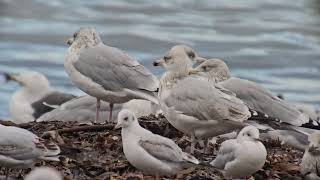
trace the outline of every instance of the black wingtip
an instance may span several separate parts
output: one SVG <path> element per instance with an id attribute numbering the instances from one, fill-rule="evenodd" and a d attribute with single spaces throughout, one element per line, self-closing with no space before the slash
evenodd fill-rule
<path id="1" fill-rule="evenodd" d="M 320 130 L 320 122 L 315 120 L 313 120 L 309 118 L 309 122 L 302 125 L 301 127 L 307 128 L 311 129 Z"/>

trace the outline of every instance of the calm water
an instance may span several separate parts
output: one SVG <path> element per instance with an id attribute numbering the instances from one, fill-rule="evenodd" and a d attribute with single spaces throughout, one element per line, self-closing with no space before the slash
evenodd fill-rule
<path id="1" fill-rule="evenodd" d="M 190 45 L 201 55 L 207 57 L 219 57 L 225 59 L 231 68 L 234 75 L 256 81 L 263 84 L 276 93 L 283 93 L 288 100 L 296 102 L 302 102 L 315 105 L 320 108 L 320 0 L 233 0 L 204 0 L 200 1 L 186 0 L 173 1 L 169 0 L 154 1 L 142 0 L 119 0 L 115 1 L 81 0 L 70 2 L 62 0 L 52 0 L 48 1 L 36 0 L 25 1 L 15 0 L 0 0 L 0 72 L 19 72 L 27 70 L 34 70 L 39 71 L 47 75 L 53 87 L 59 90 L 70 91 L 78 94 L 82 93 L 70 84 L 63 67 L 63 63 L 66 50 L 65 40 L 82 26 L 94 26 L 102 35 L 103 41 L 107 44 L 121 48 L 152 70 L 155 74 L 159 75 L 163 72 L 152 67 L 151 62 L 159 57 L 174 44 L 183 43 Z M 11 93 L 17 89 L 16 83 L 2 84 L 0 86 L 0 119 L 9 118 L 8 103 Z"/>

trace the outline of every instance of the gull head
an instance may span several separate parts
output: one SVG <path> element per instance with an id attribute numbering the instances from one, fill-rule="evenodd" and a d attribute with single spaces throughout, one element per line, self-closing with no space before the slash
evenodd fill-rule
<path id="1" fill-rule="evenodd" d="M 51 180 L 62 180 L 62 177 L 60 173 L 56 170 L 52 168 L 46 167 L 39 167 L 30 172 L 25 178 L 25 180 L 44 180 L 42 179 Z"/>
<path id="2" fill-rule="evenodd" d="M 123 110 L 122 110 L 118 113 L 118 117 L 117 119 L 118 121 L 115 127 L 114 128 L 114 129 L 125 128 L 129 127 L 133 124 L 137 122 L 137 119 L 135 115 L 132 111 L 125 109 Z"/>
<path id="3" fill-rule="evenodd" d="M 82 28 L 73 34 L 73 37 L 72 37 L 67 40 L 67 44 L 70 46 L 74 46 L 80 48 L 84 46 L 85 47 L 91 47 L 99 44 L 102 42 L 99 35 L 95 29 L 91 27 L 86 27 Z"/>
<path id="4" fill-rule="evenodd" d="M 230 73 L 229 69 L 227 65 L 223 60 L 219 59 L 208 59 L 196 67 L 188 70 L 188 74 L 194 74 L 206 77 L 210 79 L 215 79 L 216 82 L 220 82 L 226 80 L 230 78 Z"/>
<path id="5" fill-rule="evenodd" d="M 259 137 L 259 131 L 256 127 L 252 126 L 247 126 L 243 128 L 239 133 L 237 139 L 241 141 L 259 141 L 257 142 L 261 141 Z"/>
<path id="6" fill-rule="evenodd" d="M 48 79 L 42 74 L 38 72 L 33 71 L 30 71 L 19 74 L 6 74 L 6 79 L 9 81 L 13 81 L 17 82 L 23 87 L 25 87 L 29 89 L 40 88 L 49 88 L 50 85 Z"/>
<path id="7" fill-rule="evenodd" d="M 320 155 L 320 132 L 316 132 L 312 133 L 311 135 L 309 135 L 308 139 L 310 143 L 309 145 L 309 149 L 308 151 L 313 154 Z"/>
<path id="8" fill-rule="evenodd" d="M 194 59 L 204 59 L 200 57 L 199 57 L 192 48 L 185 45 L 177 45 L 175 46 L 174 46 L 160 59 L 153 62 L 153 65 L 156 66 L 162 66 L 168 71 L 173 71 L 185 70 L 192 67 Z"/>

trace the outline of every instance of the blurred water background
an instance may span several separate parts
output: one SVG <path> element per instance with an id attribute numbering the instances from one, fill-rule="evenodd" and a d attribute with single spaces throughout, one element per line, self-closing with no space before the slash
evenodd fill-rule
<path id="1" fill-rule="evenodd" d="M 81 92 L 70 83 L 64 70 L 63 63 L 67 47 L 64 41 L 82 26 L 93 26 L 100 32 L 105 43 L 120 48 L 149 68 L 158 76 L 164 71 L 152 67 L 152 61 L 158 58 L 173 45 L 183 43 L 190 45 L 203 57 L 219 57 L 225 59 L 230 67 L 233 75 L 252 80 L 261 83 L 275 93 L 282 93 L 289 101 L 306 103 L 320 107 L 320 0 L 312 0 L 202 0 L 198 1 L 192 0 L 163 0 L 159 1 L 139 0 L 119 0 L 115 1 L 83 0 L 72 1 L 56 0 L 45 1 L 41 0 L 0 0 L 0 72 L 21 72 L 27 70 L 35 70 L 45 74 L 49 79 L 53 87 L 60 90 L 81 94 Z M 14 83 L 0 83 L 0 119 L 9 119 L 8 104 L 10 96 L 19 86 Z"/>

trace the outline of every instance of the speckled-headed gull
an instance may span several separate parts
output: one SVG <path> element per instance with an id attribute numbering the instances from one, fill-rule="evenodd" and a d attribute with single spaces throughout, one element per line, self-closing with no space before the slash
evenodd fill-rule
<path id="1" fill-rule="evenodd" d="M 173 175 L 183 169 L 200 163 L 195 157 L 182 151 L 180 147 L 173 142 L 172 140 L 153 133 L 145 129 L 140 126 L 135 115 L 131 111 L 127 110 L 122 110 L 118 115 L 118 122 L 115 128 L 122 128 L 121 133 L 123 145 L 123 149 L 125 156 L 130 163 L 136 168 L 141 170 L 146 173 L 158 176 L 165 175 Z"/>
<path id="2" fill-rule="evenodd" d="M 316 121 L 309 118 L 306 114 L 302 113 L 293 105 L 283 100 L 272 94 L 269 90 L 258 84 L 254 82 L 230 76 L 230 73 L 228 67 L 224 61 L 219 59 L 210 59 L 203 61 L 200 65 L 193 69 L 189 70 L 189 74 L 196 74 L 203 77 L 207 78 L 209 81 L 214 83 L 218 86 L 220 86 L 236 94 L 236 96 L 246 103 L 250 108 L 256 111 L 262 112 L 270 116 L 278 119 L 283 122 L 296 126 L 300 126 L 315 129 L 320 129 L 320 123 Z"/>
<path id="3" fill-rule="evenodd" d="M 309 147 L 306 149 L 302 159 L 302 161 L 300 165 L 300 170 L 303 175 L 306 175 L 310 173 L 314 173 L 320 175 L 320 132 L 315 132 L 309 136 Z"/>
<path id="4" fill-rule="evenodd" d="M 38 72 L 33 71 L 29 71 L 16 75 L 10 74 L 6 74 L 7 80 L 17 81 L 20 84 L 21 88 L 14 93 L 11 98 L 10 103 L 10 112 L 13 118 L 13 122 L 18 123 L 24 123 L 33 121 L 44 113 L 49 112 L 52 108 L 43 104 L 46 103 L 52 105 L 59 105 L 75 97 L 73 95 L 52 90 L 50 87 L 50 83 L 44 75 Z"/>
<path id="5" fill-rule="evenodd" d="M 260 142 L 259 135 L 259 130 L 252 126 L 247 126 L 241 130 L 236 139 L 231 139 L 223 142 L 216 157 L 210 164 L 216 168 L 221 169 L 225 177 L 232 178 L 242 178 L 251 175 L 263 167 L 266 160 L 267 152 L 265 146 Z"/>
<path id="6" fill-rule="evenodd" d="M 64 65 L 67 72 L 72 82 L 83 91 L 92 96 L 97 98 L 97 106 L 96 121 L 99 117 L 100 99 L 110 103 L 110 110 L 109 121 L 111 121 L 113 104 L 124 103 L 132 99 L 144 99 L 149 100 L 155 103 L 158 103 L 155 92 L 157 92 L 159 83 L 157 78 L 147 69 L 125 53 L 119 49 L 103 44 L 98 34 L 94 28 L 81 28 L 78 32 L 74 33 L 74 37 L 68 40 L 69 47 Z"/>
<path id="7" fill-rule="evenodd" d="M 61 121 L 66 122 L 71 121 L 75 121 L 83 123 L 91 122 L 95 121 L 96 105 L 96 98 L 88 95 L 85 95 L 71 100 L 61 105 L 55 109 L 43 115 L 35 121 L 37 122 L 48 121 Z M 117 113 L 122 109 L 128 109 L 134 112 L 138 118 L 142 116 L 147 116 L 151 114 L 155 114 L 159 113 L 159 105 L 156 104 L 150 101 L 139 99 L 134 99 L 122 104 L 115 104 L 113 108 L 113 115 L 112 119 L 116 119 Z M 105 102 L 106 101 L 101 101 L 100 110 L 100 118 L 98 122 L 102 123 L 101 119 L 107 119 L 110 112 L 110 108 L 109 103 Z"/>
<path id="8" fill-rule="evenodd" d="M 10 126 L 6 126 L 0 125 L 0 166 L 8 168 L 27 168 L 32 167 L 36 160 L 43 159 L 41 160 L 46 160 L 59 161 L 58 156 L 60 152 L 60 148 L 52 141 L 42 139 L 37 136 L 31 132 L 27 130 L 21 128 Z"/>
<path id="9" fill-rule="evenodd" d="M 184 46 L 175 46 L 162 58 L 154 62 L 154 65 L 163 66 L 166 70 L 166 71 L 160 80 L 160 85 L 159 94 L 160 106 L 167 120 L 177 129 L 191 136 L 191 154 L 194 151 L 195 137 L 200 138 L 207 138 L 231 132 L 236 129 L 240 129 L 244 126 L 243 122 L 247 120 L 251 115 L 251 114 L 247 106 L 239 99 L 226 91 L 215 88 L 214 86 L 201 78 L 194 78 L 188 75 L 188 69 L 193 65 L 188 54 L 185 50 Z"/>
<path id="10" fill-rule="evenodd" d="M 29 174 L 28 173 L 24 179 L 27 180 L 61 180 L 63 179 L 60 173 L 56 170 L 52 168 L 48 167 L 39 167 L 32 170 Z"/>

